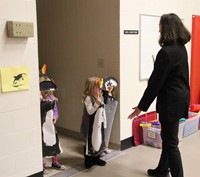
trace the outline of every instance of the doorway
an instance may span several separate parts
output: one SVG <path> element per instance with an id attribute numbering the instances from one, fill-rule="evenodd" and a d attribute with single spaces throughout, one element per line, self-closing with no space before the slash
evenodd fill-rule
<path id="1" fill-rule="evenodd" d="M 58 97 L 59 119 L 57 125 L 59 129 L 66 133 L 70 133 L 74 135 L 79 135 L 80 126 L 83 107 L 81 100 L 83 90 L 86 78 L 93 76 L 105 77 L 106 76 L 112 76 L 119 80 L 119 1 L 113 0 L 96 0 L 92 1 L 88 0 L 81 1 L 75 0 L 72 1 L 68 0 L 42 0 L 36 0 L 37 8 L 38 41 L 39 61 L 40 66 L 45 63 L 47 66 L 47 73 L 48 77 L 53 78 L 59 88 L 55 93 L 56 97 Z M 113 126 L 112 132 L 110 140 L 115 145 L 120 145 L 120 128 L 119 111 L 117 111 Z M 103 65 L 99 65 L 99 61 L 103 61 Z M 119 93 L 116 98 L 119 99 Z"/>

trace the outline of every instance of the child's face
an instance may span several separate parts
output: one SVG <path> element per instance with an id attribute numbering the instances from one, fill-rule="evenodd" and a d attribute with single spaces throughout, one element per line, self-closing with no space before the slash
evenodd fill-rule
<path id="1" fill-rule="evenodd" d="M 113 86 L 110 86 L 110 85 L 106 87 L 106 90 L 110 92 L 112 92 L 113 88 Z"/>
<path id="2" fill-rule="evenodd" d="M 95 86 L 93 90 L 93 94 L 95 97 L 98 96 L 100 96 L 98 95 L 102 92 L 101 91 L 98 86 Z"/>
<path id="3" fill-rule="evenodd" d="M 51 91 L 41 91 L 41 93 L 44 99 L 48 98 L 51 94 Z"/>

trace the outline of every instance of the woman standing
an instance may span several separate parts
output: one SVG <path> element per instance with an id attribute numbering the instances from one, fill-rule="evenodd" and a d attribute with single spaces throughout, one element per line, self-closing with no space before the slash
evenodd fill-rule
<path id="1" fill-rule="evenodd" d="M 134 111 L 128 118 L 130 119 L 137 118 L 141 111 L 147 111 L 153 100 L 157 97 L 156 109 L 159 116 L 159 120 L 161 123 L 162 151 L 158 165 L 155 169 L 149 169 L 147 172 L 149 176 L 163 177 L 168 176 L 169 172 L 171 173 L 172 177 L 183 177 L 183 170 L 181 156 L 178 146 L 178 139 L 179 119 L 183 117 L 186 118 L 188 117 L 188 111 L 190 96 L 189 79 L 188 58 L 186 49 L 184 45 L 190 41 L 191 37 L 190 32 L 186 29 L 181 20 L 177 15 L 173 13 L 161 15 L 159 27 L 160 36 L 159 43 L 162 48 L 160 50 L 157 55 L 156 60 L 154 65 L 154 69 L 149 79 L 147 87 L 137 107 L 133 107 Z"/>

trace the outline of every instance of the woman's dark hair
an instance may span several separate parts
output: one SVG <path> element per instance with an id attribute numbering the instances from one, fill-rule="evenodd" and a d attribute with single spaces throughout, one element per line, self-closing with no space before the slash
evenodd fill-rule
<path id="1" fill-rule="evenodd" d="M 176 43 L 183 44 L 183 45 L 190 41 L 191 37 L 191 35 L 190 33 L 183 24 L 181 19 L 175 14 L 173 13 L 168 13 L 170 14 L 165 14 L 161 16 L 160 21 L 160 35 L 159 44 L 162 48 L 163 45 L 176 44 Z"/>

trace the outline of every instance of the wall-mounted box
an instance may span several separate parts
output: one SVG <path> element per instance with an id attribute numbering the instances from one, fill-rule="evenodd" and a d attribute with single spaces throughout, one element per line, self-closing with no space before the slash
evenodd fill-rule
<path id="1" fill-rule="evenodd" d="M 29 22 L 23 22 L 11 21 L 7 21 L 6 25 L 7 31 L 7 36 L 10 38 L 23 38 L 32 37 L 34 36 L 33 23 Z"/>

